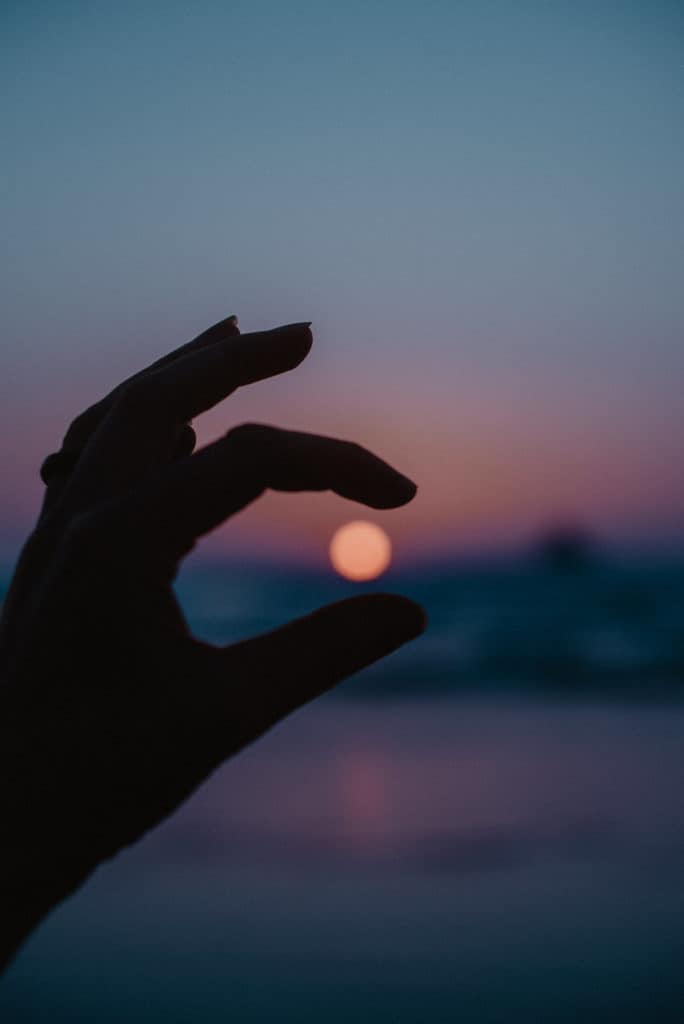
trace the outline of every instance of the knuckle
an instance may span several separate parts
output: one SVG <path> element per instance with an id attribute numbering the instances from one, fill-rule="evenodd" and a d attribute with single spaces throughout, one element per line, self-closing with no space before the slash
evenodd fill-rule
<path id="1" fill-rule="evenodd" d="M 230 443 L 239 448 L 254 448 L 258 446 L 262 446 L 274 433 L 274 428 L 262 424 L 251 422 L 247 422 L 239 425 L 231 429 L 226 436 Z"/>
<path id="2" fill-rule="evenodd" d="M 150 403 L 155 397 L 155 391 L 154 384 L 149 377 L 141 376 L 132 380 L 122 387 L 116 401 L 117 408 L 130 412 L 136 412 L 148 408 Z"/>
<path id="3" fill-rule="evenodd" d="M 104 402 L 101 401 L 83 411 L 70 424 L 64 437 L 63 448 L 79 448 L 83 446 L 98 423 L 104 413 Z"/>
<path id="4" fill-rule="evenodd" d="M 346 454 L 352 459 L 357 460 L 365 451 L 362 445 L 354 441 L 344 440 L 341 443 Z"/>

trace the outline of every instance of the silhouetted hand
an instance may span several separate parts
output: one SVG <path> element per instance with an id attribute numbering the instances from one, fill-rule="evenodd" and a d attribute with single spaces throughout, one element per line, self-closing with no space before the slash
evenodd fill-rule
<path id="1" fill-rule="evenodd" d="M 59 901 L 79 885 L 96 866 L 166 817 L 223 761 L 298 706 L 422 632 L 422 610 L 406 599 L 380 594 L 336 603 L 270 634 L 221 649 L 191 637 L 171 587 L 180 561 L 199 538 L 270 488 L 283 491 L 330 490 L 378 509 L 402 505 L 413 497 L 416 486 L 385 463 L 356 444 L 258 425 L 242 425 L 196 454 L 190 420 L 242 386 L 295 368 L 312 346 L 309 324 L 298 324 L 244 336 L 230 317 L 120 386 L 76 419 L 67 432 L 61 452 L 49 457 L 41 470 L 48 487 L 41 517 L 22 554 L 4 610 L 1 633 L 0 818 L 4 832 L 1 857 L 0 961 L 6 961 L 32 927 Z"/>

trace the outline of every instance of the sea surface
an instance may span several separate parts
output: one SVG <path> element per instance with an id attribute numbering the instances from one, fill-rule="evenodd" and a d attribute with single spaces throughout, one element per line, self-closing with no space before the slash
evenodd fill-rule
<path id="1" fill-rule="evenodd" d="M 0 986 L 0 1021 L 21 1022 L 217 1024 L 221 1022 L 360 1022 L 364 1024 L 446 1024 L 450 1022 L 682 1022 L 684 1016 L 684 570 L 679 564 L 631 562 L 561 572 L 530 564 L 437 567 L 388 580 L 384 588 L 409 593 L 426 603 L 431 625 L 425 638 L 290 718 L 225 766 L 166 824 L 105 866 L 32 937 Z M 192 628 L 219 643 L 269 627 L 355 590 L 322 574 L 252 567 L 194 565 L 177 583 Z"/>
<path id="2" fill-rule="evenodd" d="M 340 696 L 371 695 L 375 697 L 514 693 L 535 693 L 543 697 L 654 700 L 684 697 L 684 559 L 613 558 L 606 556 L 560 569 L 537 558 L 439 564 L 402 572 L 390 572 L 372 588 L 403 593 L 422 603 L 428 613 L 429 627 L 424 636 L 339 689 Z M 197 634 L 214 642 L 225 643 L 275 627 L 322 604 L 365 591 L 329 573 L 260 566 L 224 566 L 196 564 L 179 578 L 177 590 Z"/>

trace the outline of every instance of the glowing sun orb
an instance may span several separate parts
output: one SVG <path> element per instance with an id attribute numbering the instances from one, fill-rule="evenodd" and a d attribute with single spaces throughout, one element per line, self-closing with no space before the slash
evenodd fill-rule
<path id="1" fill-rule="evenodd" d="M 355 581 L 365 581 L 373 579 L 382 574 L 389 566 L 392 552 L 390 539 L 383 529 L 375 524 L 365 521 L 352 521 L 339 528 L 332 537 L 329 552 L 331 563 L 338 573 L 348 579 Z"/>

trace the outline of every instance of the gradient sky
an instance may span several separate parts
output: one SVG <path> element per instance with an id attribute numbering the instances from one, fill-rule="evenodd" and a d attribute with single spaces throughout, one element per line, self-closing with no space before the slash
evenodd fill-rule
<path id="1" fill-rule="evenodd" d="M 372 446 L 420 482 L 419 497 L 405 511 L 369 516 L 388 527 L 404 556 L 442 547 L 457 551 L 521 543 L 551 520 L 576 519 L 618 543 L 669 544 L 684 541 L 684 476 L 682 472 L 684 328 L 684 8 L 675 2 L 440 2 L 147 2 L 3 3 L 1 7 L 2 199 L 3 297 L 0 557 L 10 557 L 39 502 L 38 466 L 74 414 L 133 370 L 233 311 L 247 331 L 302 318 L 314 320 L 315 349 L 298 374 L 245 391 L 205 419 L 204 441 L 246 418 L 345 436 Z M 268 497 L 212 539 L 213 551 L 243 546 L 316 558 L 336 526 L 359 513 L 341 498 Z"/>

